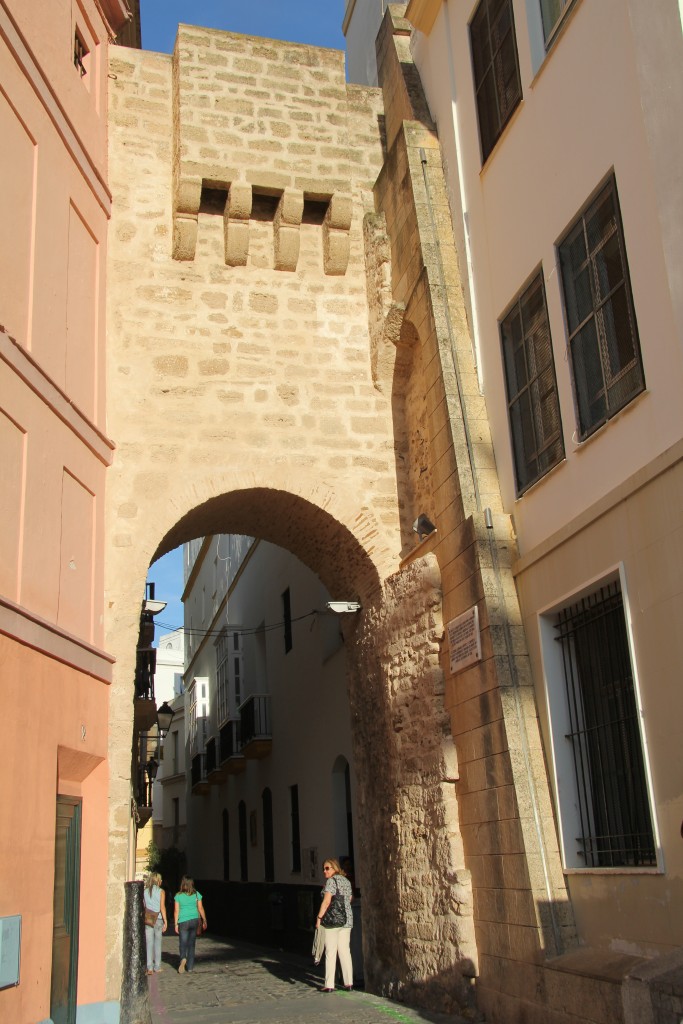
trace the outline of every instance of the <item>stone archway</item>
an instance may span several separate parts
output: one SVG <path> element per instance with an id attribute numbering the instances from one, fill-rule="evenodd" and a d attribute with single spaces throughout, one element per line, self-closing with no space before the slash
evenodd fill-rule
<path id="1" fill-rule="evenodd" d="M 471 929 L 471 899 L 462 862 L 453 789 L 456 767 L 443 704 L 443 676 L 438 662 L 442 629 L 439 571 L 432 555 L 387 574 L 390 553 L 377 542 L 378 529 L 370 514 L 324 494 L 326 508 L 285 490 L 261 486 L 216 495 L 186 512 L 158 543 L 153 557 L 199 535 L 220 532 L 246 533 L 290 548 L 318 574 L 331 592 L 358 597 L 363 605 L 359 616 L 343 626 L 349 652 L 348 682 L 358 783 L 360 867 L 367 882 L 364 917 L 367 983 L 374 990 L 460 1011 L 471 1003 L 467 976 L 472 974 L 476 956 Z M 127 803 L 132 709 L 131 686 L 140 592 L 132 581 L 143 579 L 155 531 L 141 529 L 138 542 L 119 548 L 110 560 L 110 648 L 118 655 L 110 703 L 112 774 L 109 920 L 111 940 L 109 980 L 115 991 L 118 984 L 122 889 L 128 845 Z M 344 510 L 357 534 L 332 514 Z"/>

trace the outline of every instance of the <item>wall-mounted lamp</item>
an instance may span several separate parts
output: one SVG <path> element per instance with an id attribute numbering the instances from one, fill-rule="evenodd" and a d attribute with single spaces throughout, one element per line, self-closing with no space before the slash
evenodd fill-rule
<path id="1" fill-rule="evenodd" d="M 412 529 L 418 536 L 419 541 L 421 541 L 427 536 L 436 531 L 436 526 L 431 521 L 426 514 L 420 514 L 413 524 Z"/>
<path id="2" fill-rule="evenodd" d="M 174 712 L 166 700 L 157 710 L 157 724 L 160 737 L 164 737 L 170 729 L 171 722 L 174 716 Z"/>
<path id="3" fill-rule="evenodd" d="M 361 605 L 359 602 L 347 601 L 331 601 L 326 604 L 327 610 L 337 614 L 353 613 L 361 610 Z"/>

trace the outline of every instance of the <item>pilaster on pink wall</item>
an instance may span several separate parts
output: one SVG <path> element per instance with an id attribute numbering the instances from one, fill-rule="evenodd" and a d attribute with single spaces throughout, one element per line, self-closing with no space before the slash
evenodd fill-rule
<path id="1" fill-rule="evenodd" d="M 0 991 L 0 1019 L 25 1023 L 49 1018 L 56 799 L 58 794 L 77 796 L 82 800 L 81 858 L 81 904 L 79 950 L 79 1006 L 104 1001 L 105 930 L 108 820 L 107 798 L 108 788 L 107 744 L 109 685 L 0 635 L 0 701 L 14 709 L 13 728 L 6 730 L 0 750 L 0 769 L 4 783 L 2 800 L 3 830 L 0 839 L 0 860 L 14 883 L 0 894 L 0 916 L 19 913 L 22 917 L 21 982 L 17 988 Z M 17 698 L 17 681 L 28 679 L 32 685 L 22 687 L 20 702 Z M 18 838 L 31 833 L 30 850 Z"/>

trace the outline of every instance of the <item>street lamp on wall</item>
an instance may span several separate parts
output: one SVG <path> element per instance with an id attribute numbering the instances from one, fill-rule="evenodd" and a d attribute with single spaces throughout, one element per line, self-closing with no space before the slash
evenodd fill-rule
<path id="1" fill-rule="evenodd" d="M 412 529 L 418 536 L 418 541 L 420 542 L 432 533 L 436 531 L 436 527 L 431 521 L 426 514 L 422 513 L 414 521 Z"/>
<path id="2" fill-rule="evenodd" d="M 174 714 L 174 712 L 166 700 L 157 710 L 157 724 L 160 737 L 162 738 L 168 733 Z"/>

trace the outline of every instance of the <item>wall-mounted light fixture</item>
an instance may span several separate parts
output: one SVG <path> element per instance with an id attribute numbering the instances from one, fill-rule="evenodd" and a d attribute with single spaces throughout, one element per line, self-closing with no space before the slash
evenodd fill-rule
<path id="1" fill-rule="evenodd" d="M 427 536 L 436 531 L 436 526 L 431 521 L 426 514 L 421 513 L 414 522 L 412 528 L 413 530 L 418 536 L 419 541 L 421 541 Z"/>
<path id="2" fill-rule="evenodd" d="M 359 602 L 347 601 L 331 601 L 326 603 L 326 608 L 327 610 L 337 614 L 353 613 L 361 610 L 361 605 Z"/>
<path id="3" fill-rule="evenodd" d="M 160 737 L 162 738 L 168 733 L 174 714 L 174 712 L 166 700 L 157 710 L 157 725 Z"/>

